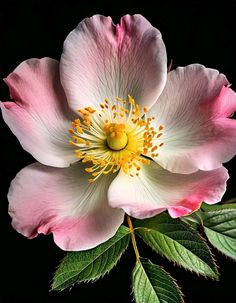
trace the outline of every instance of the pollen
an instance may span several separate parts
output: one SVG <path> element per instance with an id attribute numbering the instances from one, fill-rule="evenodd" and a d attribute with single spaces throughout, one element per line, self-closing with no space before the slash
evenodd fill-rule
<path id="1" fill-rule="evenodd" d="M 87 107 L 78 110 L 79 117 L 72 122 L 69 131 L 71 135 L 71 139 L 69 143 L 75 148 L 75 156 L 78 160 L 85 164 L 85 171 L 90 175 L 89 182 L 95 182 L 100 176 L 118 172 L 121 169 L 132 177 L 139 177 L 143 165 L 148 165 L 159 153 L 159 148 L 163 146 L 164 125 L 154 122 L 155 117 L 150 116 L 146 107 L 141 108 L 129 94 L 127 100 L 117 97 L 113 100 L 105 99 L 103 103 L 98 103 L 98 108 Z"/>

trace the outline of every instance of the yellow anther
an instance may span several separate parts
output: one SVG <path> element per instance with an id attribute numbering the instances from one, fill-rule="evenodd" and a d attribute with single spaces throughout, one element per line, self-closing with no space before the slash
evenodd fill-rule
<path id="1" fill-rule="evenodd" d="M 148 153 L 148 149 L 146 148 L 143 149 L 143 154 L 147 155 L 146 154 Z"/>
<path id="2" fill-rule="evenodd" d="M 90 107 L 86 107 L 85 110 L 86 110 L 91 114 L 95 113 L 96 111 L 96 110 Z"/>
<path id="3" fill-rule="evenodd" d="M 82 155 L 81 151 L 80 150 L 76 150 L 75 153 L 77 156 L 77 157 L 81 157 Z"/>
<path id="4" fill-rule="evenodd" d="M 73 141 L 70 140 L 69 143 L 70 144 L 74 146 L 77 146 L 77 144 Z"/>
<path id="5" fill-rule="evenodd" d="M 157 151 L 157 148 L 159 147 L 155 146 L 151 149 L 151 152 L 154 152 L 156 149 Z"/>
<path id="6" fill-rule="evenodd" d="M 85 140 L 76 136 L 72 136 L 72 138 L 75 142 L 79 144 L 86 143 L 87 143 Z"/>
<path id="7" fill-rule="evenodd" d="M 96 176 L 100 174 L 100 172 L 95 172 L 91 174 L 93 175 L 92 176 L 96 177 Z"/>
<path id="8" fill-rule="evenodd" d="M 81 135 L 83 132 L 83 131 L 81 127 L 80 126 L 76 126 L 77 133 L 78 131 Z"/>
<path id="9" fill-rule="evenodd" d="M 131 105 L 134 105 L 135 104 L 135 100 L 129 95 L 128 96 L 128 100 Z"/>
<path id="10" fill-rule="evenodd" d="M 92 183 L 96 181 L 96 179 L 88 179 L 89 182 Z"/>
<path id="11" fill-rule="evenodd" d="M 89 113 L 87 110 L 87 108 L 83 109 L 80 109 L 78 112 L 84 115 L 88 115 Z"/>
<path id="12" fill-rule="evenodd" d="M 99 103 L 100 109 L 96 110 L 89 106 L 79 110 L 80 116 L 72 122 L 72 126 L 69 130 L 72 139 L 69 143 L 75 147 L 75 155 L 81 162 L 90 164 L 90 167 L 86 167 L 85 171 L 93 176 L 88 182 L 93 182 L 103 175 L 116 172 L 121 169 L 132 177 L 138 176 L 142 166 L 150 164 L 150 160 L 142 156 L 144 155 L 151 158 L 158 156 L 157 149 L 165 144 L 164 143 L 156 144 L 155 140 L 161 137 L 163 134 L 164 125 L 159 125 L 156 129 L 153 123 L 154 117 L 147 116 L 148 108 L 146 107 L 141 108 L 129 94 L 127 101 L 117 97 L 115 103 L 104 98 L 104 103 Z"/>

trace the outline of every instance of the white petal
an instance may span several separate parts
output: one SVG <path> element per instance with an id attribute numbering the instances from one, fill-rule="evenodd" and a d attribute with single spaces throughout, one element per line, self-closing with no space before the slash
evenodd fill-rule
<path id="1" fill-rule="evenodd" d="M 172 217 L 178 217 L 189 213 L 197 209 L 204 200 L 207 203 L 216 203 L 220 201 L 226 189 L 226 181 L 228 178 L 227 170 L 222 167 L 218 169 L 210 171 L 200 171 L 190 174 L 175 174 L 163 169 L 158 165 L 153 162 L 149 165 L 144 165 L 139 172 L 139 176 L 132 177 L 121 170 L 118 175 L 111 184 L 109 188 L 108 195 L 109 204 L 113 207 L 121 208 L 130 215 L 136 218 L 146 218 L 151 217 L 167 209 Z"/>
<path id="2" fill-rule="evenodd" d="M 186 67 L 176 69 L 168 74 L 168 78 L 166 86 L 158 101 L 150 111 L 150 115 L 155 116 L 155 123 L 164 125 L 163 135 L 158 141 L 158 143 L 163 142 L 164 144 L 159 150 L 159 156 L 154 160 L 163 167 L 173 172 L 180 173 L 191 173 L 199 169 L 204 170 L 211 170 L 219 167 L 225 162 L 232 158 L 236 152 L 236 121 L 228 118 L 236 108 L 236 94 L 227 86 L 228 82 L 225 76 L 221 74 L 216 70 L 208 69 L 201 65 L 194 64 Z"/>
<path id="3" fill-rule="evenodd" d="M 69 143 L 70 137 L 68 130 L 70 127 L 70 121 L 74 119 L 74 113 L 69 109 L 63 89 L 60 83 L 59 74 L 59 63 L 55 60 L 47 58 L 41 59 L 32 59 L 22 62 L 5 80 L 9 87 L 11 96 L 15 102 L 0 102 L 0 106 L 2 111 L 3 117 L 5 121 L 21 143 L 22 147 L 43 164 L 60 167 L 70 166 L 68 165 L 76 160 L 73 149 Z"/>
<path id="4" fill-rule="evenodd" d="M 95 15 L 82 21 L 69 35 L 65 41 L 61 62 L 61 75 L 62 83 L 71 106 L 75 110 L 89 105 L 95 107 L 106 98 L 113 100 L 117 97 L 126 99 L 129 93 L 139 103 L 150 107 L 156 101 L 162 90 L 165 84 L 166 78 L 167 63 L 165 47 L 159 31 L 150 24 L 145 18 L 140 15 L 131 16 L 127 15 L 122 18 L 119 25 L 114 25 L 111 18 L 99 15 Z"/>
<path id="5" fill-rule="evenodd" d="M 119 209 L 114 209 L 108 206 L 107 197 L 107 190 L 111 181 L 114 176 L 110 175 L 103 178 L 99 178 L 96 183 L 88 183 L 89 174 L 85 173 L 83 164 L 78 163 L 68 168 L 53 168 L 36 163 L 26 167 L 17 174 L 16 178 L 12 181 L 8 196 L 9 202 L 9 212 L 12 218 L 13 227 L 19 232 L 26 236 L 31 238 L 36 236 L 40 233 L 46 234 L 53 233 L 55 243 L 64 250 L 82 250 L 94 247 L 107 240 L 114 235 L 120 225 L 123 221 L 123 211 Z"/>

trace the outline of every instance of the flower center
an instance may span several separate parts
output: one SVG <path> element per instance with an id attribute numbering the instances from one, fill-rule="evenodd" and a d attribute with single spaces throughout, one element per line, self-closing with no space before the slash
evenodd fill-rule
<path id="1" fill-rule="evenodd" d="M 141 109 L 132 97 L 128 95 L 128 101 L 117 98 L 112 103 L 106 98 L 105 102 L 100 104 L 100 109 L 96 110 L 90 107 L 86 107 L 82 109 L 78 110 L 80 117 L 72 122 L 72 128 L 68 131 L 73 135 L 70 144 L 76 147 L 75 152 L 76 157 L 84 163 L 87 163 L 91 165 L 85 168 L 86 172 L 91 173 L 92 178 L 88 180 L 93 183 L 97 178 L 103 174 L 114 173 L 121 169 L 131 176 L 138 176 L 142 165 L 149 164 L 150 160 L 158 156 L 157 150 L 165 144 L 159 141 L 163 134 L 164 127 L 161 125 L 157 128 L 153 121 L 156 118 L 148 116 L 146 108 Z"/>
<path id="2" fill-rule="evenodd" d="M 106 132 L 107 136 L 107 143 L 108 147 L 112 150 L 117 151 L 121 150 L 125 148 L 128 142 L 128 138 L 127 135 L 124 130 L 125 130 L 125 125 L 121 123 L 120 124 L 116 123 L 106 123 L 104 126 L 104 131 Z"/>

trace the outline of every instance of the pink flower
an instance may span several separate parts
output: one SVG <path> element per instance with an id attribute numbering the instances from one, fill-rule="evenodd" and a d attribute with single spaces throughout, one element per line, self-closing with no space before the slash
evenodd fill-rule
<path id="1" fill-rule="evenodd" d="M 0 103 L 4 119 L 19 140 L 25 150 L 32 154 L 39 162 L 28 166 L 19 172 L 11 184 L 9 192 L 9 210 L 14 228 L 31 239 L 41 233 L 45 234 L 53 233 L 56 244 L 64 250 L 82 250 L 91 248 L 105 241 L 114 235 L 123 220 L 125 212 L 136 218 L 147 218 L 167 210 L 173 218 L 185 215 L 197 209 L 203 200 L 210 204 L 219 202 L 226 188 L 227 171 L 221 164 L 232 158 L 236 149 L 236 122 L 228 118 L 236 108 L 236 95 L 230 88 L 226 77 L 215 70 L 196 64 L 176 69 L 167 74 L 167 64 L 165 47 L 160 34 L 145 18 L 139 15 L 131 16 L 127 15 L 122 18 L 120 24 L 115 26 L 110 18 L 97 15 L 82 21 L 66 38 L 60 62 L 49 58 L 27 60 L 20 64 L 5 80 L 10 89 L 11 97 L 16 101 Z"/>

